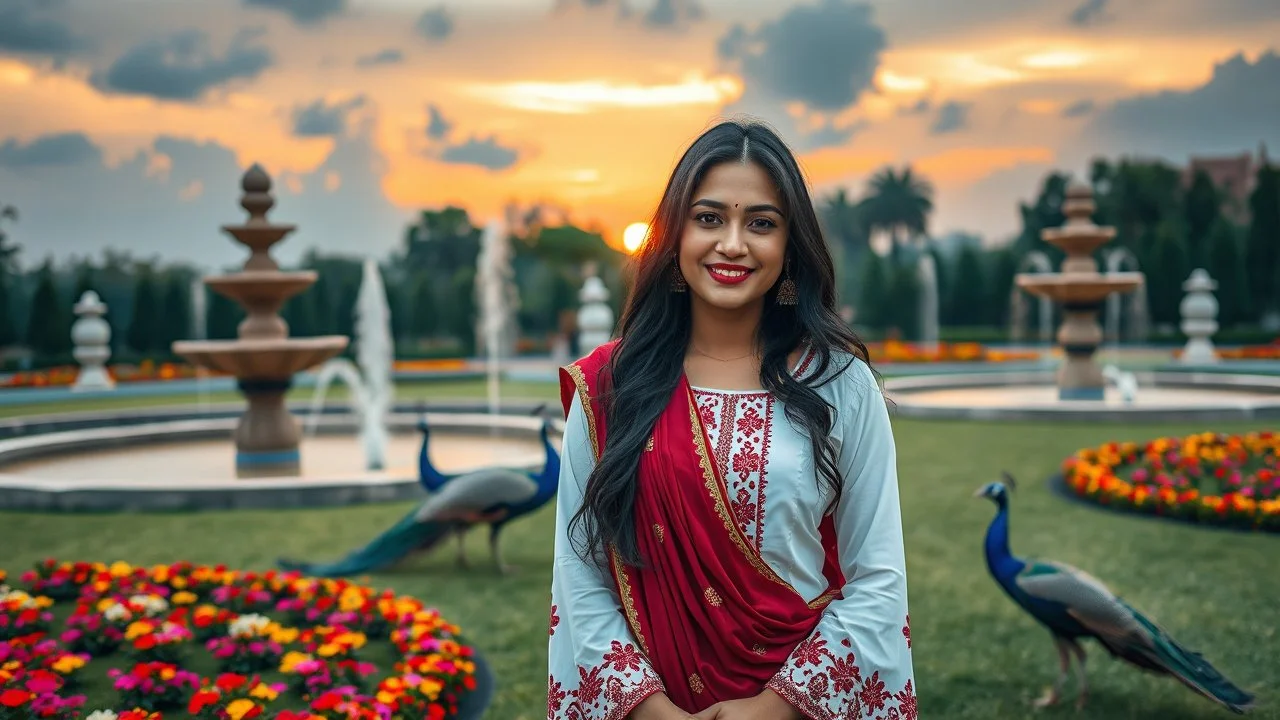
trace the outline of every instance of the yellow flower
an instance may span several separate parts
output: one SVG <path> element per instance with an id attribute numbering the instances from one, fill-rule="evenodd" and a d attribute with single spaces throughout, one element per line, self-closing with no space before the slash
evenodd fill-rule
<path id="1" fill-rule="evenodd" d="M 284 673 L 291 673 L 298 664 L 312 659 L 309 654 L 294 651 L 290 651 L 283 656 L 280 667 L 280 671 Z"/>
<path id="2" fill-rule="evenodd" d="M 170 574 L 170 570 L 168 566 L 164 565 L 157 565 L 152 568 L 151 575 L 155 582 L 160 583 L 164 583 L 168 581 Z"/>
<path id="3" fill-rule="evenodd" d="M 85 662 L 82 658 L 76 655 L 67 654 L 62 656 L 52 664 L 53 671 L 66 675 L 84 666 Z"/>
<path id="4" fill-rule="evenodd" d="M 186 578 L 179 576 L 171 578 L 170 584 L 176 589 L 181 590 L 187 587 L 188 583 Z"/>
<path id="5" fill-rule="evenodd" d="M 153 632 L 154 627 L 149 621 L 141 620 L 132 623 L 126 628 L 125 637 L 128 640 L 133 640 L 139 637 Z"/>
<path id="6" fill-rule="evenodd" d="M 435 701 L 443 687 L 443 683 L 434 679 L 429 678 L 424 680 L 417 688 L 419 692 L 430 700 Z"/>
<path id="7" fill-rule="evenodd" d="M 187 591 L 181 591 L 176 593 L 172 597 L 172 603 L 175 605 L 187 605 L 195 603 L 198 599 L 196 595 Z"/>
<path id="8" fill-rule="evenodd" d="M 132 567 L 128 564 L 122 561 L 117 561 L 110 566 L 109 571 L 112 576 L 118 578 L 128 576 L 132 571 Z"/>
<path id="9" fill-rule="evenodd" d="M 318 648 L 316 652 L 322 657 L 331 657 L 341 651 L 341 647 L 339 645 L 332 643 L 325 643 Z"/>
<path id="10" fill-rule="evenodd" d="M 278 692 L 267 685 L 263 683 L 258 683 L 250 692 L 251 696 L 269 701 L 274 701 L 278 696 Z"/>
<path id="11" fill-rule="evenodd" d="M 160 675 L 161 679 L 165 681 L 171 680 L 175 677 L 176 673 L 175 669 L 170 667 L 166 667 L 161 670 Z"/>
<path id="12" fill-rule="evenodd" d="M 225 711 L 231 720 L 240 720 L 248 713 L 256 707 L 256 703 L 251 700 L 242 698 L 231 702 L 226 706 Z"/>
<path id="13" fill-rule="evenodd" d="M 296 628 L 287 628 L 275 626 L 270 633 L 272 640 L 283 645 L 296 641 L 299 635 L 299 630 Z"/>

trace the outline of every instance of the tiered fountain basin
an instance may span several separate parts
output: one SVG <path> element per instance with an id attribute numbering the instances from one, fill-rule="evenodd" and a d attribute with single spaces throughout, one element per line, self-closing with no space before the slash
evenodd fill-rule
<path id="1" fill-rule="evenodd" d="M 1016 372 L 957 374 L 891 378 L 885 381 L 885 392 L 892 401 L 891 411 L 896 417 L 1006 421 L 1095 422 L 1120 423 L 1178 421 L 1212 422 L 1280 418 L 1280 377 L 1239 373 L 1163 370 L 1134 372 L 1138 387 L 1132 401 L 1127 401 L 1116 387 L 1107 385 L 1101 398 L 1073 400 L 1060 398 L 1054 370 Z"/>
<path id="2" fill-rule="evenodd" d="M 300 469 L 292 476 L 237 478 L 236 448 L 228 441 L 239 420 L 242 404 L 227 404 L 202 413 L 190 407 L 49 415 L 8 421 L 0 425 L 0 509 L 39 511 L 184 511 L 335 506 L 420 499 L 426 496 L 418 481 L 418 458 L 423 438 L 417 427 L 423 416 L 414 405 L 402 404 L 388 418 L 387 468 L 375 472 L 364 469 L 365 456 L 350 407 L 332 402 L 317 419 L 315 433 L 302 436 Z M 532 470 L 541 469 L 546 456 L 539 438 L 541 419 L 532 415 L 534 403 L 505 403 L 501 413 L 489 416 L 480 403 L 455 402 L 428 405 L 425 417 L 431 429 L 429 448 L 433 464 L 446 475 L 495 465 Z M 305 405 L 292 406 L 294 416 L 305 418 Z M 555 433 L 563 431 L 559 419 L 551 424 Z"/>

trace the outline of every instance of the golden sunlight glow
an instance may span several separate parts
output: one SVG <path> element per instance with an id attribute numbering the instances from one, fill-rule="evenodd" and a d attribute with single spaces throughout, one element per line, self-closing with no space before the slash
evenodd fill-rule
<path id="1" fill-rule="evenodd" d="M 737 79 L 729 76 L 706 78 L 696 74 L 688 76 L 679 83 L 662 85 L 623 84 L 601 80 L 556 82 L 519 82 L 490 84 L 478 83 L 470 85 L 463 90 L 476 97 L 508 107 L 538 112 L 577 114 L 605 108 L 657 108 L 687 105 L 718 105 L 731 101 L 741 93 L 741 85 Z"/>
<path id="2" fill-rule="evenodd" d="M 5 60 L 0 59 L 0 84 L 4 84 L 17 86 L 26 85 L 32 82 L 34 75 L 34 71 L 28 66 L 22 63 Z"/>
<path id="3" fill-rule="evenodd" d="M 626 227 L 623 233 L 623 245 L 628 253 L 634 253 L 639 249 L 645 240 L 649 231 L 649 227 L 646 223 L 640 222 L 630 224 Z"/>
<path id="4" fill-rule="evenodd" d="M 1086 52 L 1071 50 L 1055 50 L 1036 53 L 1022 58 L 1020 64 L 1025 67 L 1036 69 L 1071 69 L 1081 67 L 1089 61 L 1090 55 Z"/>
<path id="5" fill-rule="evenodd" d="M 877 78 L 877 84 L 883 89 L 891 92 L 910 93 L 918 93 L 928 89 L 928 82 L 925 78 L 900 75 L 886 69 L 879 72 Z"/>

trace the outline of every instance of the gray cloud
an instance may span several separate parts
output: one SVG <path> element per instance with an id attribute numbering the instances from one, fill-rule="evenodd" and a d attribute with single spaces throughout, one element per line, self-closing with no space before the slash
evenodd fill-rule
<path id="1" fill-rule="evenodd" d="M 82 133 L 72 132 L 41 136 L 25 144 L 11 138 L 0 144 L 0 166 L 12 168 L 25 168 L 86 165 L 101 162 L 102 151 Z"/>
<path id="2" fill-rule="evenodd" d="M 515 149 L 502 146 L 494 136 L 479 138 L 472 136 L 463 142 L 446 146 L 439 152 L 439 159 L 446 163 L 455 164 L 474 165 L 493 170 L 503 170 L 512 166 L 517 162 L 519 155 Z"/>
<path id="3" fill-rule="evenodd" d="M 145 41 L 128 50 L 112 63 L 108 69 L 93 76 L 93 84 L 102 90 L 130 94 L 148 95 L 156 98 L 188 101 L 197 99 L 210 89 L 236 79 L 254 79 L 275 62 L 271 52 L 263 45 L 250 44 L 260 31 L 243 31 L 238 33 L 222 56 L 216 56 L 210 50 L 209 36 L 203 31 L 193 29 L 178 32 L 163 38 Z"/>
<path id="4" fill-rule="evenodd" d="M 1088 99 L 1081 99 L 1064 108 L 1062 112 L 1062 117 L 1073 118 L 1086 116 L 1095 112 L 1096 106 L 1095 101 Z"/>
<path id="5" fill-rule="evenodd" d="M 926 114 L 932 110 L 932 104 L 927 98 L 922 98 L 912 105 L 902 106 L 897 109 L 897 116 L 913 116 Z"/>
<path id="6" fill-rule="evenodd" d="M 295 108 L 292 115 L 294 135 L 304 137 L 334 137 L 342 135 L 346 128 L 348 115 L 354 110 L 364 105 L 366 100 L 363 94 L 331 105 L 325 103 L 323 99 L 318 99 L 307 105 Z"/>
<path id="7" fill-rule="evenodd" d="M 841 0 L 824 0 L 818 5 L 793 6 L 776 21 L 764 23 L 752 33 L 737 24 L 719 39 L 717 48 L 722 58 L 737 66 L 748 88 L 782 101 L 800 101 L 815 110 L 837 111 L 854 104 L 862 92 L 871 86 L 881 51 L 886 47 L 885 33 L 872 20 L 870 6 Z"/>
<path id="8" fill-rule="evenodd" d="M 685 23 L 699 20 L 704 17 L 704 9 L 694 0 L 655 0 L 654 4 L 650 10 L 643 16 L 643 20 L 646 25 L 653 28 L 675 28 Z"/>
<path id="9" fill-rule="evenodd" d="M 418 33 L 429 40 L 440 41 L 447 39 L 452 33 L 454 29 L 454 20 L 452 16 L 444 6 L 439 6 L 425 11 L 420 15 L 416 23 L 415 28 Z"/>
<path id="10" fill-rule="evenodd" d="M 405 57 L 401 50 L 394 48 L 387 48 L 375 53 L 362 56 L 356 60 L 357 67 L 371 67 L 383 65 L 396 64 L 403 62 Z"/>
<path id="11" fill-rule="evenodd" d="M 439 140 L 445 138 L 452 128 L 453 124 L 445 118 L 436 105 L 432 104 L 428 108 L 429 119 L 426 131 L 428 137 L 434 140 Z"/>
<path id="12" fill-rule="evenodd" d="M 1105 12 L 1109 0 L 1084 0 L 1081 4 L 1074 9 L 1068 17 L 1070 23 L 1079 27 L 1086 27 L 1099 24 L 1109 19 Z"/>
<path id="13" fill-rule="evenodd" d="M 246 6 L 256 7 L 274 10 L 288 14 L 296 24 L 305 26 L 317 24 L 330 17 L 339 15 L 345 12 L 348 0 L 243 0 Z"/>
<path id="14" fill-rule="evenodd" d="M 1080 143 L 1106 144 L 1129 153 L 1151 153 L 1179 159 L 1190 153 L 1235 153 L 1256 147 L 1259 142 L 1280 145 L 1280 71 L 1280 55 L 1271 50 L 1251 62 L 1240 53 L 1216 65 L 1210 80 L 1202 86 L 1186 91 L 1166 91 L 1123 99 L 1099 111 L 1081 134 Z"/>
<path id="15" fill-rule="evenodd" d="M 60 12 L 66 4 L 65 0 L 3 0 L 0 4 L 0 50 L 58 55 L 66 55 L 88 49 L 89 43 L 87 39 L 72 33 Z"/>
<path id="16" fill-rule="evenodd" d="M 223 225 L 239 223 L 247 216 L 239 206 L 241 177 L 252 157 L 242 166 L 233 150 L 216 142 L 200 142 L 181 137 L 159 136 L 148 147 L 108 168 L 102 161 L 69 166 L 47 166 L 39 169 L 0 167 L 0 187 L 6 188 L 5 200 L 21 210 L 23 222 L 9 229 L 16 242 L 63 260 L 76 255 L 99 257 L 107 248 L 139 256 L 191 263 L 211 271 L 243 265 L 247 252 L 218 229 Z M 268 217 L 278 223 L 296 223 L 300 229 L 272 250 L 273 257 L 286 265 L 298 262 L 309 248 L 379 257 L 398 244 L 411 213 L 394 207 L 384 195 L 380 183 L 386 161 L 366 135 L 338 138 L 329 156 L 315 170 L 289 177 L 271 168 L 276 205 Z M 165 156 L 164 171 L 157 171 L 156 156 Z M 33 264 L 42 258 L 24 252 L 24 260 Z M 68 212 L 68 198 L 74 198 L 74 212 Z"/>
<path id="17" fill-rule="evenodd" d="M 929 130 L 931 134 L 938 135 L 956 132 L 964 129 L 968 126 L 969 114 L 972 104 L 949 101 L 940 106 Z"/>

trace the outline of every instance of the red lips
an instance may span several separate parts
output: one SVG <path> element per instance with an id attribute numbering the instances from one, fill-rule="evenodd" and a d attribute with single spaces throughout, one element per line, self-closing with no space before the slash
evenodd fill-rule
<path id="1" fill-rule="evenodd" d="M 722 263 L 714 263 L 706 266 L 708 272 L 712 279 L 719 283 L 727 285 L 734 285 L 745 281 L 753 271 L 751 268 L 739 265 Z"/>

